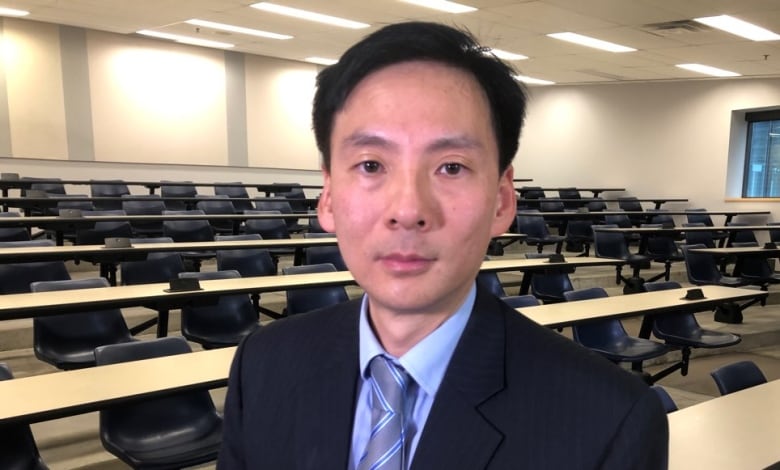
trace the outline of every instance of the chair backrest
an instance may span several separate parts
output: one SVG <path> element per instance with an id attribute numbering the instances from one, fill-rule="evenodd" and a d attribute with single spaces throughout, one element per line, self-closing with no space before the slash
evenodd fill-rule
<path id="1" fill-rule="evenodd" d="M 760 369 L 754 362 L 747 360 L 726 365 L 712 371 L 711 374 L 716 384 L 721 395 L 725 395 L 767 382 L 766 378 Z"/>
<path id="2" fill-rule="evenodd" d="M 744 244 L 748 243 L 752 244 L 757 247 L 758 241 L 755 234 L 752 230 L 739 230 L 734 233 L 729 239 L 729 243 L 740 243 Z M 727 225 L 730 226 L 746 226 L 749 224 L 732 222 Z"/>
<path id="3" fill-rule="evenodd" d="M 526 234 L 530 238 L 544 238 L 549 236 L 549 231 L 542 215 L 530 213 L 519 213 L 517 216 L 517 227 L 518 233 Z"/>
<path id="4" fill-rule="evenodd" d="M 689 224 L 694 223 L 700 223 L 706 226 L 714 226 L 713 222 L 709 214 L 705 213 L 707 209 L 701 208 L 695 208 L 693 209 L 685 209 L 687 221 Z"/>
<path id="5" fill-rule="evenodd" d="M 593 240 L 593 234 L 592 228 L 593 224 L 593 220 L 589 219 L 576 219 L 568 221 L 566 228 L 566 235 L 568 239 L 587 240 Z"/>
<path id="6" fill-rule="evenodd" d="M 114 237 L 120 237 L 131 238 L 133 234 L 132 228 L 129 222 L 125 221 L 100 221 L 95 223 L 94 228 L 84 229 L 78 229 L 76 232 L 75 244 L 80 245 L 84 245 L 105 244 L 105 238 Z M 125 215 L 124 210 L 104 210 L 102 211 L 86 211 L 81 214 L 85 216 L 102 216 Z"/>
<path id="7" fill-rule="evenodd" d="M 540 304 L 539 300 L 532 295 L 528 294 L 527 295 L 523 295 L 505 296 L 500 299 L 511 307 L 515 309 L 525 307 L 536 306 Z"/>
<path id="8" fill-rule="evenodd" d="M 43 262 L 17 263 L 0 263 L 0 294 L 9 294 L 31 292 L 30 287 L 31 283 L 39 281 L 48 281 L 69 280 L 70 276 L 63 261 L 45 261 Z M 21 247 L 44 246 L 54 246 L 53 242 L 49 240 L 33 240 L 31 241 L 5 242 L 0 244 L 3 247 Z"/>
<path id="9" fill-rule="evenodd" d="M 3 437 L 0 440 L 0 468 L 14 470 L 44 470 L 48 468 L 43 462 L 29 425 L 24 423 L 20 424 L 6 424 L 0 425 L 0 429 Z M 0 381 L 13 379 L 13 376 L 6 363 L 0 363 Z"/>
<path id="10" fill-rule="evenodd" d="M 204 219 L 193 219 L 191 220 L 167 220 L 163 221 L 163 235 L 171 238 L 175 242 L 189 242 L 214 241 L 214 232 L 208 220 Z M 205 215 L 202 210 L 193 210 L 177 211 L 165 210 L 162 215 Z"/>
<path id="11" fill-rule="evenodd" d="M 64 185 L 60 182 L 61 178 L 45 178 L 25 177 L 21 177 L 22 180 L 31 182 L 29 189 L 35 191 L 42 191 L 49 194 L 61 195 L 65 195 L 66 193 Z M 21 190 L 22 196 L 26 196 L 26 190 Z M 44 182 L 38 180 L 48 180 Z"/>
<path id="12" fill-rule="evenodd" d="M 95 366 L 94 348 L 104 345 L 128 342 L 133 340 L 121 312 L 117 307 L 76 313 L 47 316 L 38 316 L 33 319 L 34 333 L 34 349 L 37 357 L 61 369 L 70 369 Z M 72 280 L 32 282 L 31 292 L 43 292 L 67 290 L 101 288 L 110 286 L 108 281 L 103 277 Z"/>
<path id="13" fill-rule="evenodd" d="M 622 197 L 618 198 L 618 207 L 625 211 L 644 211 L 640 201 L 635 197 Z"/>
<path id="14" fill-rule="evenodd" d="M 261 235 L 263 239 L 289 239 L 290 235 L 287 224 L 283 219 L 270 218 L 268 219 L 246 219 L 245 226 L 246 233 L 253 233 Z M 245 214 L 280 214 L 280 211 L 260 211 L 253 210 L 249 211 L 244 211 Z"/>
<path id="15" fill-rule="evenodd" d="M 607 210 L 607 204 L 602 198 L 598 197 L 590 200 L 586 203 L 586 206 L 590 212 L 599 212 Z"/>
<path id="16" fill-rule="evenodd" d="M 539 202 L 540 211 L 545 212 L 563 212 L 565 208 L 564 202 L 563 202 L 556 198 L 545 198 Z"/>
<path id="17" fill-rule="evenodd" d="M 715 244 L 712 232 L 708 231 L 685 231 L 685 243 L 689 245 L 700 244 L 708 248 L 715 248 Z M 705 227 L 706 223 L 698 222 L 683 223 L 683 227 Z"/>
<path id="18" fill-rule="evenodd" d="M 248 294 L 237 294 L 235 295 L 220 295 L 216 303 L 206 304 L 189 304 L 182 307 L 181 312 L 181 331 L 185 338 L 202 344 L 206 347 L 235 345 L 244 336 L 258 327 L 258 318 Z M 204 272 L 185 272 L 179 273 L 179 278 L 192 278 L 200 280 L 225 279 L 236 279 L 242 277 L 237 270 L 225 270 Z M 225 340 L 226 336 L 233 341 Z"/>
<path id="19" fill-rule="evenodd" d="M 299 183 L 290 183 L 290 189 L 287 191 L 275 192 L 274 197 L 282 197 L 288 200 L 290 205 L 294 211 L 300 212 L 308 210 L 305 201 L 301 201 L 306 198 L 305 192 Z"/>
<path id="20" fill-rule="evenodd" d="M 714 259 L 711 255 L 692 252 L 690 250 L 696 248 L 705 248 L 705 245 L 696 244 L 692 245 L 683 245 L 682 249 L 685 261 L 687 276 L 690 283 L 697 285 L 718 284 L 722 276 Z"/>
<path id="21" fill-rule="evenodd" d="M 146 259 L 141 261 L 125 261 L 120 263 L 121 283 L 127 285 L 168 282 L 172 279 L 177 278 L 179 273 L 185 270 L 181 255 L 179 253 L 164 252 L 160 253 L 152 253 L 148 254 Z M 156 243 L 174 243 L 170 237 L 156 237 L 154 238 L 134 238 L 130 240 L 131 244 Z"/>
<path id="22" fill-rule="evenodd" d="M 654 385 L 650 387 L 655 391 L 661 402 L 666 412 L 669 413 L 679 410 L 676 404 L 666 389 L 658 385 Z"/>
<path id="23" fill-rule="evenodd" d="M 303 313 L 328 306 L 337 304 L 349 300 L 346 290 L 343 286 L 328 286 L 324 287 L 290 289 L 286 291 L 287 301 L 287 306 L 286 311 L 288 315 Z M 281 269 L 283 274 L 298 274 L 313 273 L 336 272 L 336 268 L 331 264 L 320 264 L 316 265 L 311 265 L 293 266 Z"/>
<path id="24" fill-rule="evenodd" d="M 605 346 L 619 343 L 624 338 L 628 336 L 620 321 L 616 319 L 603 320 L 574 325 L 572 328 L 573 338 L 579 343 L 590 348 L 600 349 Z M 601 286 L 582 289 L 564 292 L 564 297 L 567 302 L 609 297 L 607 293 Z"/>
<path id="25" fill-rule="evenodd" d="M 546 196 L 541 187 L 535 186 L 524 186 L 519 189 L 522 199 L 521 201 L 518 201 L 518 209 L 539 209 L 539 199 L 544 199 Z"/>
<path id="26" fill-rule="evenodd" d="M 224 200 L 208 200 L 198 201 L 196 204 L 196 209 L 201 211 L 206 214 L 212 214 L 231 215 L 236 214 L 236 209 L 231 201 L 227 199 L 227 196 L 211 196 L 214 197 L 224 197 Z M 214 232 L 219 233 L 233 233 L 234 220 L 221 220 L 211 219 L 207 221 L 211 226 Z"/>
<path id="27" fill-rule="evenodd" d="M 76 209 L 82 211 L 91 211 L 95 210 L 95 206 L 94 206 L 92 201 L 74 200 L 70 200 L 64 199 L 57 202 L 56 212 L 59 214 L 59 211 L 65 209 Z M 86 195 L 70 195 L 66 197 L 78 198 L 86 197 Z"/>
<path id="28" fill-rule="evenodd" d="M 581 199 L 581 195 L 578 189 L 574 187 L 569 187 L 567 188 L 561 188 L 558 190 L 558 194 L 561 199 Z M 563 203 L 566 209 L 575 209 L 583 206 L 583 203 L 576 201 L 566 201 Z"/>
<path id="29" fill-rule="evenodd" d="M 188 198 L 197 196 L 197 190 L 196 186 L 189 184 L 180 184 L 183 183 L 193 183 L 190 181 L 171 181 L 163 180 L 160 189 L 160 193 L 163 198 L 178 198 L 176 197 Z M 181 200 L 165 200 L 165 205 L 168 210 L 185 210 L 187 206 L 186 202 Z"/>
<path id="30" fill-rule="evenodd" d="M 647 239 L 646 255 L 657 260 L 663 260 L 677 257 L 679 255 L 679 251 L 673 237 L 667 234 L 660 233 L 658 234 L 650 234 Z M 664 228 L 662 224 L 658 223 L 654 223 L 652 224 L 641 224 L 640 227 L 645 228 Z"/>
<path id="31" fill-rule="evenodd" d="M 277 275 L 277 267 L 272 258 L 268 250 L 264 249 L 246 248 L 248 249 L 216 250 L 217 269 L 221 271 L 228 270 L 235 270 L 243 277 Z M 261 236 L 257 234 L 246 234 L 242 235 L 216 235 L 215 241 L 247 240 L 262 240 Z"/>
<path id="32" fill-rule="evenodd" d="M 671 336 L 676 338 L 689 337 L 701 331 L 701 327 L 693 314 L 686 312 L 677 312 L 679 313 L 653 315 L 653 331 L 656 337 L 662 339 L 666 339 Z M 644 283 L 642 287 L 645 292 L 652 292 L 673 289 L 677 289 L 682 287 L 680 283 L 675 281 L 657 281 Z"/>
<path id="33" fill-rule="evenodd" d="M 624 235 L 620 233 L 603 232 L 595 229 L 602 227 L 607 228 L 616 228 L 616 225 L 606 224 L 604 225 L 593 225 L 594 233 L 594 251 L 596 256 L 600 257 L 622 259 L 627 259 L 630 255 L 627 245 L 626 239 Z"/>
<path id="34" fill-rule="evenodd" d="M 105 180 L 101 181 L 95 181 L 90 184 L 91 195 L 94 197 L 116 197 L 118 198 L 130 194 L 130 192 L 127 185 L 122 182 L 122 180 Z M 95 208 L 98 210 L 116 210 L 122 208 L 122 200 L 94 201 Z"/>
<path id="35" fill-rule="evenodd" d="M 613 225 L 620 228 L 630 228 L 634 226 L 630 218 L 625 214 L 610 214 L 604 216 L 605 225 Z"/>
<path id="36" fill-rule="evenodd" d="M 564 292 L 574 290 L 570 277 L 566 272 L 541 272 L 532 274 L 530 286 L 530 291 L 533 296 L 539 299 L 544 303 L 556 303 L 565 301 Z"/>
<path id="37" fill-rule="evenodd" d="M 100 410 L 100 429 L 101 439 L 106 449 L 128 462 L 134 455 L 145 454 L 152 460 L 158 454 L 181 451 L 185 443 L 199 441 L 221 429 L 221 419 L 207 390 L 202 389 L 182 392 L 160 398 L 148 398 L 128 404 L 111 406 Z M 98 366 L 173 355 L 190 353 L 191 349 L 183 337 L 168 337 L 96 348 L 95 353 Z M 208 458 L 215 459 L 218 448 L 218 441 L 212 452 L 207 452 Z M 169 461 L 168 468 L 179 468 L 188 465 Z"/>
<path id="38" fill-rule="evenodd" d="M 497 297 L 504 297 L 507 295 L 496 272 L 490 271 L 480 271 L 477 276 L 476 281 L 483 289 L 485 289 Z"/>
<path id="39" fill-rule="evenodd" d="M 321 225 L 319 221 L 318 217 L 312 217 L 308 219 L 308 228 L 307 233 L 327 233 Z M 329 233 L 330 236 L 335 236 L 335 234 Z"/>
<path id="40" fill-rule="evenodd" d="M 275 211 L 281 214 L 292 214 L 293 210 L 290 203 L 287 199 L 281 198 L 279 199 L 275 199 L 259 200 L 255 202 L 255 206 L 256 210 L 266 212 Z M 284 218 L 283 220 L 288 227 L 290 229 L 296 226 L 298 220 L 293 218 Z"/>
<path id="41" fill-rule="evenodd" d="M 13 241 L 27 241 L 31 239 L 29 231 L 26 227 L 22 226 L 17 227 L 0 227 L 0 242 Z M 0 217 L 20 217 L 20 214 L 15 212 L 0 212 Z"/>
<path id="42" fill-rule="evenodd" d="M 672 215 L 663 213 L 661 210 L 656 210 L 652 212 L 655 214 L 651 217 L 650 224 L 658 224 L 665 228 L 675 228 L 676 224 L 674 219 Z"/>
<path id="43" fill-rule="evenodd" d="M 334 265 L 338 271 L 347 271 L 348 269 L 339 249 L 338 245 L 333 245 L 329 246 L 313 246 L 305 248 L 304 264 L 317 264 L 330 263 Z M 304 233 L 304 238 L 326 238 L 333 237 L 333 234 L 327 233 Z"/>
<path id="44" fill-rule="evenodd" d="M 249 195 L 245 187 L 239 182 L 234 183 L 215 183 L 214 190 L 215 195 L 223 195 L 233 199 L 232 201 L 234 208 L 237 212 L 241 212 L 245 210 L 250 210 L 254 208 L 252 201 L 249 200 Z M 246 199 L 244 200 L 236 200 L 238 199 Z"/>
<path id="45" fill-rule="evenodd" d="M 165 203 L 161 200 L 159 195 L 147 195 L 139 197 L 140 196 L 132 196 L 133 200 L 122 200 L 122 209 L 128 215 L 161 215 L 166 208 Z M 162 234 L 162 221 L 132 221 L 131 224 L 135 234 L 149 234 L 158 236 Z"/>
<path id="46" fill-rule="evenodd" d="M 776 228 L 770 229 L 768 230 L 769 234 L 770 240 L 775 243 L 780 243 L 780 222 L 771 222 L 766 224 L 769 226 L 776 226 Z"/>

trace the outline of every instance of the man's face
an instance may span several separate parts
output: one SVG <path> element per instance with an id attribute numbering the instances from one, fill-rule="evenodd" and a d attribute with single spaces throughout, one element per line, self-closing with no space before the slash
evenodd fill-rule
<path id="1" fill-rule="evenodd" d="M 318 211 L 322 227 L 336 233 L 342 255 L 358 283 L 368 292 L 372 314 L 451 313 L 462 303 L 478 271 L 491 237 L 505 231 L 515 215 L 515 199 L 511 167 L 499 178 L 496 140 L 492 130 L 489 106 L 483 91 L 473 77 L 462 71 L 439 63 L 416 61 L 389 66 L 366 77 L 352 92 L 341 111 L 336 114 L 331 139 L 331 166 L 324 176 L 324 186 Z"/>

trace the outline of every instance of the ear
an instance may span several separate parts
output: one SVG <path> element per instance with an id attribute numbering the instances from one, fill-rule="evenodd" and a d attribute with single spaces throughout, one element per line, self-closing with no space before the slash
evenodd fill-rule
<path id="1" fill-rule="evenodd" d="M 499 178 L 497 199 L 491 235 L 496 236 L 500 235 L 506 232 L 516 217 L 516 209 L 517 199 L 514 187 L 513 176 L 513 167 L 510 165 Z"/>
<path id="2" fill-rule="evenodd" d="M 331 185 L 331 178 L 328 170 L 324 167 L 322 167 L 323 180 L 323 188 L 318 203 L 317 210 L 318 220 L 323 229 L 328 232 L 335 232 L 335 226 L 332 208 Z"/>

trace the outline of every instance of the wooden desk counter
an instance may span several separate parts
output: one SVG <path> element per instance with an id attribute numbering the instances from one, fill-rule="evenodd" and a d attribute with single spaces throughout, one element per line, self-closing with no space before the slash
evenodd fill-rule
<path id="1" fill-rule="evenodd" d="M 0 382 L 0 420 L 9 422 L 21 420 L 32 422 L 47 420 L 99 410 L 104 407 L 153 395 L 157 396 L 199 388 L 216 388 L 226 385 L 229 369 L 236 347 L 218 349 L 76 370 L 59 372 L 9 380 Z"/>
<path id="2" fill-rule="evenodd" d="M 669 470 L 707 469 L 712 470 L 754 469 L 759 470 L 780 461 L 780 379 L 771 382 L 703 402 L 668 415 L 670 431 L 670 447 Z"/>
<path id="3" fill-rule="evenodd" d="M 699 286 L 706 298 L 699 300 L 682 300 L 689 288 L 674 289 L 628 295 L 620 295 L 603 298 L 584 300 L 571 303 L 566 302 L 521 308 L 517 310 L 537 323 L 550 327 L 562 327 L 590 321 L 643 315 L 682 312 L 697 312 L 711 309 L 724 302 L 751 299 L 769 295 L 765 291 L 717 286 Z"/>

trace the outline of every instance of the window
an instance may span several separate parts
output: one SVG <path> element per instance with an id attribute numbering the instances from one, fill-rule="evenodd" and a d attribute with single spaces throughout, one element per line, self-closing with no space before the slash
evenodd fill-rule
<path id="1" fill-rule="evenodd" d="M 761 198 L 780 197 L 780 110 L 764 111 L 746 113 L 745 118 L 748 123 L 747 145 L 742 196 L 746 198 Z"/>

